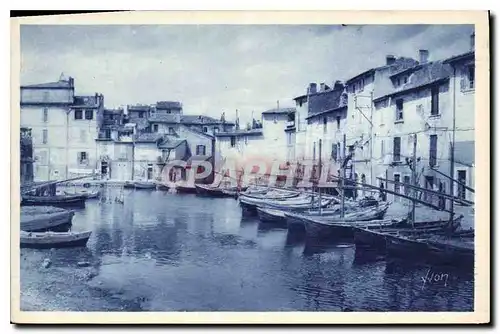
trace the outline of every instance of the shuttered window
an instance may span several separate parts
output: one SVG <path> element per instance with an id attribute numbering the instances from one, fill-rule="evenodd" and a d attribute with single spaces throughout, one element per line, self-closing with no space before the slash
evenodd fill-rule
<path id="1" fill-rule="evenodd" d="M 434 115 L 439 115 L 439 87 L 437 86 L 431 88 L 431 115 L 436 116 Z"/>
<path id="2" fill-rule="evenodd" d="M 394 137 L 393 142 L 393 160 L 394 162 L 398 162 L 401 161 L 401 137 Z"/>
<path id="3" fill-rule="evenodd" d="M 432 167 L 436 166 L 437 162 L 437 139 L 438 139 L 437 135 L 430 135 L 430 142 L 429 161 L 429 166 Z"/>

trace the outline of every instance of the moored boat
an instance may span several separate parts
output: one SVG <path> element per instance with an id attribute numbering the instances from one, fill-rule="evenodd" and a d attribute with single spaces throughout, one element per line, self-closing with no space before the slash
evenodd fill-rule
<path id="1" fill-rule="evenodd" d="M 38 205 L 34 211 L 35 207 L 21 207 L 20 222 L 20 229 L 29 232 L 42 232 L 46 231 L 65 232 L 71 228 L 74 212 L 70 210 L 66 210 L 53 207 L 38 207 Z"/>
<path id="2" fill-rule="evenodd" d="M 339 213 L 331 216 L 325 216 L 313 217 L 305 215 L 299 215 L 299 219 L 303 221 L 305 228 L 308 237 L 313 238 L 342 237 L 353 237 L 353 227 L 367 225 L 367 222 L 378 220 L 382 220 L 389 206 L 387 203 L 376 207 L 370 207 L 346 214 L 342 218 Z M 388 225 L 393 224 L 398 221 L 386 220 L 387 221 L 374 222 L 371 224 L 384 225 Z"/>
<path id="3" fill-rule="evenodd" d="M 257 207 L 257 211 L 260 221 L 265 222 L 278 223 L 282 224 L 286 224 L 286 222 L 285 211 L 277 209 L 262 207 Z"/>
<path id="4" fill-rule="evenodd" d="M 407 220 L 399 224 L 395 224 L 390 226 L 368 226 L 356 227 L 354 230 L 354 240 L 357 248 L 363 248 L 385 252 L 386 248 L 386 242 L 385 238 L 386 234 L 394 234 L 417 235 L 427 233 L 440 234 L 449 232 L 455 235 L 455 230 L 460 226 L 460 222 L 463 216 L 457 216 L 450 226 L 449 220 L 416 222 L 413 226 L 409 225 Z"/>
<path id="5" fill-rule="evenodd" d="M 135 189 L 135 183 L 131 181 L 125 181 L 124 185 L 123 183 L 123 188 L 128 189 Z"/>
<path id="6" fill-rule="evenodd" d="M 178 184 L 176 184 L 175 187 L 177 193 L 186 194 L 196 194 L 196 187 L 194 186 Z"/>
<path id="7" fill-rule="evenodd" d="M 151 181 L 135 181 L 134 183 L 135 189 L 139 189 L 150 190 L 156 189 L 156 183 Z"/>
<path id="8" fill-rule="evenodd" d="M 22 198 L 21 205 L 32 206 L 45 206 L 68 207 L 85 207 L 85 203 L 86 197 L 83 195 L 65 195 L 47 196 L 43 196 L 23 195 Z"/>
<path id="9" fill-rule="evenodd" d="M 54 248 L 77 247 L 85 247 L 91 235 L 92 231 L 80 232 L 31 232 L 21 231 L 20 236 L 20 248 Z"/>
<path id="10" fill-rule="evenodd" d="M 99 197 L 100 195 L 100 191 L 98 190 L 89 191 L 85 190 L 83 190 L 76 192 L 72 192 L 64 191 L 65 195 L 71 195 L 69 196 L 78 195 L 85 196 L 87 200 L 88 199 L 94 199 Z"/>
<path id="11" fill-rule="evenodd" d="M 171 188 L 166 184 L 162 183 L 159 183 L 156 185 L 157 189 L 158 190 L 167 191 Z"/>

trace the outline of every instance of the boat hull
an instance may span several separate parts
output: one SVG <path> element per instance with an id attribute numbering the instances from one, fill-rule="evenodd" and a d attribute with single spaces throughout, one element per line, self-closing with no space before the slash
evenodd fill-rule
<path id="1" fill-rule="evenodd" d="M 226 197 L 226 196 L 222 190 L 222 189 L 215 187 L 208 186 L 204 185 L 195 185 L 197 195 L 201 196 L 210 197 Z"/>
<path id="2" fill-rule="evenodd" d="M 303 220 L 295 215 L 285 214 L 285 217 L 288 230 L 291 232 L 301 233 L 305 233 L 305 226 Z"/>
<path id="3" fill-rule="evenodd" d="M 90 232 L 86 232 L 80 234 L 68 236 L 61 236 L 49 235 L 43 238 L 39 238 L 21 235 L 20 242 L 20 247 L 23 248 L 46 249 L 55 248 L 85 247 L 90 237 L 91 233 Z"/>
<path id="4" fill-rule="evenodd" d="M 196 188 L 197 187 L 183 186 L 176 186 L 175 188 L 177 193 L 186 194 L 195 194 L 197 193 Z"/>
<path id="5" fill-rule="evenodd" d="M 86 197 L 81 195 L 77 195 L 73 196 L 26 196 L 22 198 L 21 205 L 26 206 L 52 206 L 64 208 L 67 207 L 84 208 L 85 206 Z"/>
<path id="6" fill-rule="evenodd" d="M 156 184 L 151 182 L 136 182 L 134 183 L 135 189 L 140 190 L 155 190 L 156 188 Z"/>
<path id="7" fill-rule="evenodd" d="M 283 225 L 286 225 L 286 221 L 285 217 L 274 210 L 270 210 L 265 208 L 257 208 L 258 215 L 261 222 L 267 223 L 271 223 Z"/>

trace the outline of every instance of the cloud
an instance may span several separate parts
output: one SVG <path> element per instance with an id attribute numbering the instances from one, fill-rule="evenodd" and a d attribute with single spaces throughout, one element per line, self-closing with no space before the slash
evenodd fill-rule
<path id="1" fill-rule="evenodd" d="M 280 106 L 293 106 L 293 98 L 304 93 L 309 82 L 324 82 L 330 84 L 337 80 L 345 80 L 367 69 L 382 65 L 387 54 L 417 58 L 419 48 L 430 49 L 431 59 L 440 59 L 468 51 L 469 35 L 474 27 L 463 25 L 379 25 L 374 26 L 274 25 L 192 25 L 38 26 L 21 26 L 21 45 L 22 59 L 21 80 L 23 84 L 55 81 L 62 72 L 75 78 L 77 94 L 103 93 L 108 107 L 137 103 L 153 103 L 159 100 L 178 100 L 184 103 L 185 113 L 205 113 L 218 118 L 223 110 L 230 117 L 234 117 L 236 108 L 245 123 L 253 112 L 258 113 L 276 106 L 276 101 L 280 99 Z"/>

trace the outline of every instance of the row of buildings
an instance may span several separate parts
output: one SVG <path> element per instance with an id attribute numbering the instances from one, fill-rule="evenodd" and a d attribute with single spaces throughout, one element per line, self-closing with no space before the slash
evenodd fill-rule
<path id="1" fill-rule="evenodd" d="M 184 115 L 182 103 L 173 101 L 161 101 L 151 105 L 129 105 L 122 109 L 105 109 L 103 95 L 80 96 L 75 94 L 74 79 L 61 77 L 58 82 L 21 86 L 21 126 L 32 130 L 34 156 L 34 176 L 36 180 L 66 179 L 87 173 L 98 173 L 104 178 L 120 180 L 145 179 L 160 179 L 163 165 L 173 160 L 185 160 L 188 166 L 195 160 L 211 160 L 221 163 L 229 159 L 239 160 L 260 159 L 268 162 L 277 161 L 286 166 L 306 160 L 320 159 L 330 163 L 332 175 L 337 175 L 342 159 L 349 153 L 353 158 L 347 177 L 376 185 L 384 178 L 395 181 L 394 191 L 409 192 L 397 183 L 410 182 L 411 174 L 407 159 L 413 156 L 413 145 L 416 140 L 417 182 L 423 187 L 443 191 L 450 188 L 449 179 L 441 174 L 451 175 L 464 185 L 474 188 L 474 111 L 475 71 L 474 36 L 471 34 L 471 52 L 441 60 L 431 61 L 429 50 L 418 50 L 417 59 L 389 55 L 379 67 L 372 68 L 344 81 L 338 80 L 331 85 L 310 83 L 303 94 L 294 98 L 295 108 L 276 108 L 262 112 L 260 120 L 254 120 L 244 128 L 240 128 L 238 118 L 233 122 L 227 120 L 224 112 L 218 119 L 204 115 Z M 473 195 L 463 187 L 456 187 L 457 195 L 471 200 Z M 454 143 L 454 170 L 450 165 L 451 143 Z M 184 169 L 169 178 L 186 178 Z M 318 144 L 321 139 L 322 143 L 321 153 Z"/>

